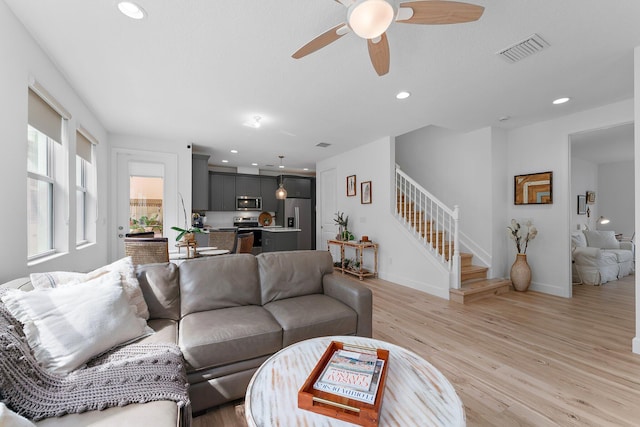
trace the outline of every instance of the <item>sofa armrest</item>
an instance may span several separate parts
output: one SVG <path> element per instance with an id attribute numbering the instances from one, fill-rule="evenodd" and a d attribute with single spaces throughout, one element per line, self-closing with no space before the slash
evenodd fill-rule
<path id="1" fill-rule="evenodd" d="M 581 265 L 585 264 L 590 265 L 593 261 L 601 258 L 602 254 L 602 250 L 598 248 L 592 247 L 577 247 L 573 252 L 573 258 L 576 264 Z"/>
<path id="2" fill-rule="evenodd" d="M 629 241 L 624 241 L 620 242 L 620 249 L 627 250 L 629 250 L 634 253 L 634 243 Z"/>
<path id="3" fill-rule="evenodd" d="M 332 273 L 323 275 L 323 282 L 324 294 L 340 301 L 353 309 L 357 314 L 357 328 L 356 335 L 366 337 L 372 337 L 372 293 L 370 289 L 363 285 L 337 274 Z"/>

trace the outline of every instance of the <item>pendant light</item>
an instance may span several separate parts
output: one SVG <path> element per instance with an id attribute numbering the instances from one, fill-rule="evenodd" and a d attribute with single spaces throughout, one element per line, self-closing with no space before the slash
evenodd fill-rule
<path id="1" fill-rule="evenodd" d="M 281 173 L 280 177 L 280 181 L 279 188 L 275 191 L 276 199 L 281 200 L 283 200 L 287 198 L 287 192 L 283 185 L 283 178 Z M 282 159 L 285 157 L 282 155 L 279 156 L 280 160 L 280 164 L 279 168 L 283 170 L 284 166 L 282 163 Z"/>

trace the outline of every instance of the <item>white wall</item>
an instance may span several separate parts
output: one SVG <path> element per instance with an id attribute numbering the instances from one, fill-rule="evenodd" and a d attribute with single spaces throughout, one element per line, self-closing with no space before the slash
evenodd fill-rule
<path id="1" fill-rule="evenodd" d="M 5 204 L 0 211 L 0 222 L 3 226 L 3 244 L 0 250 L 2 265 L 0 272 L 0 282 L 27 275 L 31 272 L 55 270 L 71 270 L 86 271 L 106 263 L 108 246 L 106 236 L 107 227 L 106 210 L 99 209 L 107 206 L 108 149 L 109 145 L 106 131 L 82 100 L 11 12 L 4 2 L 0 2 L 0 56 L 2 64 L 0 70 L 0 126 L 2 132 L 2 155 L 0 159 L 0 199 Z M 64 208 L 68 212 L 70 225 L 65 232 L 66 241 L 72 242 L 67 251 L 51 259 L 31 266 L 27 265 L 26 215 L 27 113 L 27 90 L 30 78 L 34 78 L 74 116 L 67 124 L 72 139 L 66 149 L 69 167 L 69 178 L 66 184 L 70 198 L 69 206 Z M 77 250 L 75 246 L 75 166 L 75 128 L 80 125 L 90 131 L 100 142 L 96 149 L 98 184 L 98 204 L 99 210 L 96 227 L 96 243 Z"/>
<path id="2" fill-rule="evenodd" d="M 349 229 L 359 240 L 362 235 L 368 235 L 370 239 L 379 244 L 379 278 L 391 281 L 444 298 L 449 299 L 449 276 L 447 271 L 424 255 L 427 252 L 411 239 L 406 231 L 392 214 L 395 194 L 391 189 L 395 178 L 394 166 L 395 162 L 395 143 L 393 138 L 386 137 L 317 163 L 316 168 L 317 173 L 318 205 L 322 205 L 322 173 L 327 170 L 336 168 L 336 178 L 337 210 L 349 215 Z M 372 181 L 372 204 L 360 204 L 360 183 L 364 181 Z M 357 197 L 346 197 L 345 185 L 346 176 L 356 175 L 357 183 Z M 318 248 L 325 248 L 319 233 L 318 238 Z M 369 260 L 365 259 L 365 264 L 371 265 L 369 253 Z M 317 223 L 321 224 L 322 220 L 318 214 Z"/>
<path id="3" fill-rule="evenodd" d="M 532 285 L 529 289 L 567 297 L 571 297 L 570 253 L 571 199 L 575 194 L 570 193 L 569 158 L 569 135 L 581 131 L 602 128 L 632 121 L 634 117 L 634 101 L 630 99 L 548 121 L 538 123 L 509 131 L 507 167 L 511 202 L 508 206 L 508 216 L 517 219 L 532 219 L 539 232 L 538 237 L 530 244 L 527 255 L 532 271 Z M 513 205 L 513 175 L 553 171 L 553 205 Z M 515 257 L 515 248 L 511 247 L 509 257 L 512 261 Z"/>
<path id="4" fill-rule="evenodd" d="M 640 46 L 634 49 L 634 101 L 635 111 L 634 134 L 634 161 L 636 169 L 640 169 Z M 640 354 L 640 277 L 637 273 L 635 276 L 636 293 L 635 291 L 636 307 L 635 313 L 636 321 L 636 331 L 635 336 L 632 341 L 632 348 L 634 353 Z M 640 230 L 640 172 L 635 172 L 635 176 L 634 180 L 635 184 L 635 230 Z M 636 251 L 636 265 L 638 265 L 638 251 Z"/>
<path id="5" fill-rule="evenodd" d="M 460 237 L 463 251 L 474 253 L 473 264 L 490 266 L 489 277 L 507 277 L 507 267 L 504 261 L 505 253 L 504 235 L 506 224 L 506 157 L 507 137 L 506 132 L 498 129 L 486 128 L 466 133 L 460 133 L 434 126 L 428 126 L 396 137 L 396 161 L 405 172 L 431 193 L 451 208 L 458 204 L 460 211 Z"/>
<path id="6" fill-rule="evenodd" d="M 635 230 L 634 223 L 635 220 L 634 215 L 635 197 L 634 190 L 634 161 L 626 161 L 622 162 L 606 163 L 598 165 L 598 190 L 596 193 L 596 216 L 591 218 L 597 219 L 601 215 L 610 219 L 610 223 L 605 225 L 597 224 L 597 229 L 602 230 L 613 230 L 617 233 L 621 233 L 628 237 L 632 236 Z"/>
<path id="7" fill-rule="evenodd" d="M 571 188 L 570 192 L 571 208 L 571 231 L 582 229 L 586 226 L 591 230 L 595 230 L 596 207 L 600 202 L 599 198 L 600 192 L 598 186 L 598 166 L 595 164 L 586 160 L 572 157 L 571 162 Z M 590 211 L 590 217 L 585 214 L 577 215 L 577 196 L 580 195 L 586 196 L 587 191 L 596 191 L 596 204 L 586 204 Z"/>

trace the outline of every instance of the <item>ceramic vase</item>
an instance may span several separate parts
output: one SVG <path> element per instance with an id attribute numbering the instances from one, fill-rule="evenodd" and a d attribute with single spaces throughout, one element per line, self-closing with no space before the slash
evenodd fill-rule
<path id="1" fill-rule="evenodd" d="M 515 290 L 523 292 L 527 290 L 530 285 L 531 281 L 531 270 L 527 262 L 526 254 L 517 254 L 516 259 L 511 268 L 510 276 L 513 286 Z"/>
<path id="2" fill-rule="evenodd" d="M 186 242 L 186 243 L 195 241 L 195 234 L 193 233 L 185 233 L 182 238 L 183 241 Z"/>

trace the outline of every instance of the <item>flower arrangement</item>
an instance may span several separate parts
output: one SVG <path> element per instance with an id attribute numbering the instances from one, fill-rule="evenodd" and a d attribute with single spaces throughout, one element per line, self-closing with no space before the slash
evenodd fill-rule
<path id="1" fill-rule="evenodd" d="M 527 228 L 526 236 L 525 234 L 523 238 L 522 227 L 515 219 L 511 219 L 511 226 L 507 227 L 510 238 L 515 241 L 516 247 L 519 254 L 526 254 L 526 249 L 527 251 L 529 241 L 534 239 L 536 236 L 538 231 L 532 224 L 532 220 L 528 220 L 524 223 Z"/>

